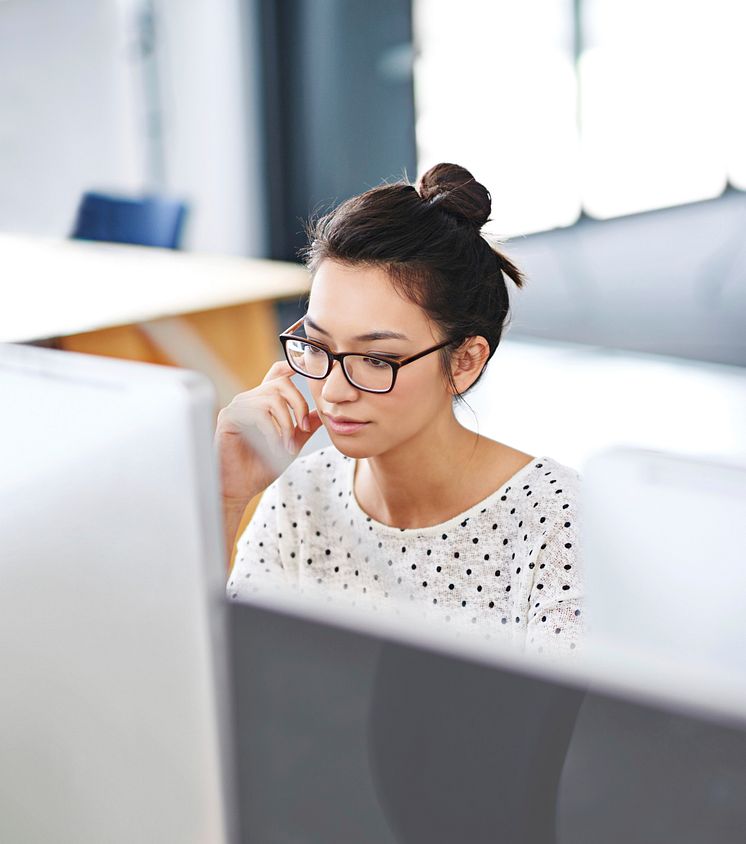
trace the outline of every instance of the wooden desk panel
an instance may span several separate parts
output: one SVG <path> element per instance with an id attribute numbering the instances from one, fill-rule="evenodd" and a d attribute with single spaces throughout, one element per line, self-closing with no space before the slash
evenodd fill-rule
<path id="1" fill-rule="evenodd" d="M 249 389 L 259 384 L 269 368 L 282 351 L 278 339 L 273 302 L 255 302 L 183 315 L 179 317 L 206 345 L 216 356 L 229 375 L 235 380 L 237 391 Z M 57 338 L 56 347 L 72 351 L 166 365 L 187 366 L 179 348 L 171 351 L 155 341 L 146 328 L 154 327 L 172 320 L 168 318 L 163 320 L 111 327 Z M 219 396 L 222 405 L 226 397 Z M 214 373 L 204 372 L 210 377 Z"/>

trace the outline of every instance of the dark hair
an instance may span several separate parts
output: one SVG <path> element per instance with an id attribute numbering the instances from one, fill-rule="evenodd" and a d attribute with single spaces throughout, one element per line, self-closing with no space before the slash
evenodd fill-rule
<path id="1" fill-rule="evenodd" d="M 452 342 L 440 351 L 443 371 L 458 399 L 462 398 L 452 379 L 450 367 L 453 354 L 466 338 L 481 335 L 489 344 L 489 360 L 497 349 L 510 312 L 504 275 L 510 277 L 518 288 L 524 286 L 525 278 L 512 262 L 481 234 L 481 228 L 490 219 L 491 195 L 465 168 L 441 162 L 423 174 L 416 186 L 404 180 L 378 186 L 345 201 L 337 207 L 306 226 L 309 243 L 300 253 L 313 276 L 323 259 L 329 259 L 349 265 L 371 265 L 384 267 L 400 295 L 422 307 L 428 316 Z M 479 381 L 484 368 L 469 389 Z"/>

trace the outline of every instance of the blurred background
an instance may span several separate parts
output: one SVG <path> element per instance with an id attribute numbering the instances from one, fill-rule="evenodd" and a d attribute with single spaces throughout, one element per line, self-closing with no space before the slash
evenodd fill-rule
<path id="1" fill-rule="evenodd" d="M 379 0 L 44 0 L 1 0 L 0 5 L 0 231 L 66 236 L 72 232 L 83 193 L 94 191 L 122 196 L 147 194 L 178 198 L 187 208 L 178 245 L 184 250 L 296 261 L 306 216 L 387 179 L 414 178 L 437 161 L 454 161 L 468 167 L 493 193 L 493 220 L 486 228 L 507 241 L 506 249 L 529 274 L 529 285 L 515 300 L 512 333 L 742 365 L 746 362 L 746 244 L 746 113 L 743 108 L 746 58 L 742 43 L 746 8 L 729 0 L 499 0 Z"/>
<path id="2" fill-rule="evenodd" d="M 695 459 L 670 476 L 596 469 L 592 494 L 609 509 L 596 538 L 597 554 L 588 602 L 617 601 L 616 585 L 629 576 L 630 603 L 620 602 L 629 642 L 666 627 L 688 656 L 687 629 L 668 620 L 692 619 L 692 634 L 729 659 L 735 642 L 726 623 L 743 618 L 737 589 L 706 590 L 710 583 L 733 583 L 742 570 L 743 496 L 720 483 L 722 464 L 738 463 L 737 491 L 746 488 L 746 6 L 737 0 L 83 0 L 0 0 L 0 341 L 195 369 L 210 376 L 219 406 L 258 384 L 282 351 L 277 337 L 303 310 L 310 280 L 298 259 L 307 218 L 386 180 L 415 179 L 439 160 L 467 167 L 492 192 L 493 214 L 486 228 L 528 277 L 524 290 L 509 288 L 512 318 L 504 340 L 458 418 L 482 434 L 534 456 L 550 456 L 581 471 L 602 450 L 625 445 Z M 54 429 L 46 394 L 28 406 L 39 431 Z M 307 452 L 330 444 L 324 427 L 306 445 Z M 626 734 L 605 758 L 622 758 L 630 740 Z M 239 536 L 254 512 L 258 497 L 246 508 Z M 587 816 L 587 788 L 577 816 Z M 293 380 L 308 397 L 307 383 L 298 375 Z"/>
<path id="3" fill-rule="evenodd" d="M 490 366 L 459 415 L 463 423 L 531 455 L 546 455 L 584 471 L 589 457 L 621 444 L 703 459 L 665 487 L 646 476 L 609 471 L 605 491 L 596 474 L 595 497 L 610 509 L 595 543 L 618 556 L 596 556 L 589 604 L 631 579 L 621 607 L 630 642 L 667 627 L 689 656 L 688 630 L 667 620 L 692 619 L 692 634 L 729 658 L 744 636 L 733 638 L 727 623 L 745 617 L 724 600 L 740 601 L 743 519 L 734 484 L 716 498 L 720 475 L 705 460 L 740 461 L 739 490 L 746 470 L 746 2 L 730 0 L 0 0 L 0 340 L 194 369 L 211 377 L 220 407 L 257 384 L 282 352 L 276 335 L 301 314 L 310 283 L 298 257 L 307 217 L 386 180 L 417 177 L 439 160 L 463 165 L 492 192 L 493 214 L 487 228 L 529 278 L 523 290 L 509 289 L 513 319 Z M 28 405 L 35 424 L 17 430 L 55 431 L 54 390 Z M 603 750 L 607 758 L 628 758 L 630 728 L 610 752 L 594 738 L 611 732 L 603 719 L 584 752 Z M 45 525 L 63 524 L 69 499 L 57 513 L 41 512 Z M 323 427 L 306 445 L 310 452 L 330 443 Z M 576 816 L 590 816 L 586 785 Z M 257 499 L 247 507 L 238 536 L 252 516 Z M 162 487 L 152 487 L 142 501 L 155 501 Z M 83 544 L 100 534 L 80 529 Z M 37 582 L 24 595 L 36 604 Z M 650 607 L 656 624 L 642 624 Z"/>

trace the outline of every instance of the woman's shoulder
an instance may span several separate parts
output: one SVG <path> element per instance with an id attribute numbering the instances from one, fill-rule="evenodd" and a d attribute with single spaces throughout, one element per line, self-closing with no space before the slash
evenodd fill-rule
<path id="1" fill-rule="evenodd" d="M 510 495 L 515 495 L 526 513 L 540 512 L 545 526 L 550 527 L 559 522 L 564 523 L 569 515 L 577 515 L 581 498 L 582 475 L 577 469 L 549 455 L 543 455 L 535 458 L 517 478 Z M 539 508 L 535 512 L 532 508 Z"/>
<path id="2" fill-rule="evenodd" d="M 527 497 L 548 496 L 554 495 L 559 488 L 571 494 L 578 492 L 582 477 L 578 470 L 549 455 L 538 455 L 527 461 L 516 461 L 517 467 L 514 472 L 508 479 L 503 481 L 502 488 L 504 493 L 513 490 L 530 490 L 530 495 L 526 493 Z"/>
<path id="3" fill-rule="evenodd" d="M 546 480 L 545 486 L 551 487 L 556 485 L 561 482 L 570 490 L 574 492 L 578 491 L 582 482 L 582 475 L 579 470 L 548 455 L 541 458 L 534 460 L 533 465 L 538 477 Z M 556 480 L 556 484 L 551 482 Z"/>

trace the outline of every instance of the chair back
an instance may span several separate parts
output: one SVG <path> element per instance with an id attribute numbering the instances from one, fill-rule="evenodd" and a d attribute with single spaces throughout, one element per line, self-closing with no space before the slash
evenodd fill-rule
<path id="1" fill-rule="evenodd" d="M 125 243 L 174 249 L 179 249 L 187 208 L 184 202 L 157 196 L 147 196 L 140 198 L 131 198 L 87 191 L 83 196 L 78 211 L 72 238 L 79 239 Z"/>

